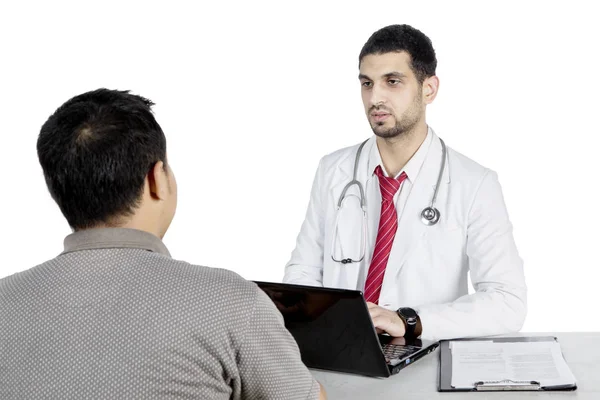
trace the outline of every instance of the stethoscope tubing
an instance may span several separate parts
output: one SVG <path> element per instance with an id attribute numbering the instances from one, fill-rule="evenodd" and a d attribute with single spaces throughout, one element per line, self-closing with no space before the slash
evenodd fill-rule
<path id="1" fill-rule="evenodd" d="M 337 236 L 337 231 L 339 212 L 346 195 L 347 190 L 354 185 L 357 185 L 360 193 L 360 203 L 363 213 L 363 231 L 366 231 L 366 198 L 363 186 L 357 179 L 359 161 L 363 149 L 369 138 L 361 143 L 357 151 L 355 158 L 352 181 L 348 182 L 342 191 L 338 200 L 337 209 L 336 225 L 334 229 L 334 234 L 332 244 L 331 258 L 336 262 L 340 262 L 344 264 L 355 262 L 359 262 L 363 260 L 366 249 L 366 232 L 362 232 L 363 236 L 361 243 L 361 256 L 357 261 L 350 258 L 335 259 L 334 254 L 335 237 Z M 438 192 L 445 169 L 445 165 L 447 161 L 447 148 L 443 139 L 439 138 L 442 148 L 442 157 L 435 189 L 429 206 L 424 208 L 421 213 L 421 219 L 424 224 L 428 226 L 434 226 L 439 220 L 441 215 L 439 211 L 435 206 Z"/>

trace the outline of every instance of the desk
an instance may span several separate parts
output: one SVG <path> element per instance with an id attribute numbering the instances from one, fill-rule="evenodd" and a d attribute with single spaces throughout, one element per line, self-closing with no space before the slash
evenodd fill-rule
<path id="1" fill-rule="evenodd" d="M 443 393 L 437 392 L 438 379 L 439 349 L 404 369 L 397 374 L 387 378 L 372 378 L 348 374 L 316 370 L 311 370 L 316 379 L 324 386 L 330 400 L 379 399 L 385 400 L 402 399 L 418 400 L 441 399 L 462 399 L 483 400 L 544 398 L 545 399 L 577 399 L 596 400 L 600 399 L 600 333 L 524 333 L 506 336 L 557 336 L 566 360 L 577 381 L 578 389 L 573 392 L 523 392 L 501 393 Z"/>

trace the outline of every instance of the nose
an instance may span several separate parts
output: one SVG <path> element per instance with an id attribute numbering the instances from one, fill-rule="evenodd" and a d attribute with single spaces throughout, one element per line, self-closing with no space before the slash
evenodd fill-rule
<path id="1" fill-rule="evenodd" d="M 385 104 L 385 102 L 384 91 L 376 84 L 374 84 L 371 90 L 370 95 L 370 106 L 372 107 L 376 107 Z"/>

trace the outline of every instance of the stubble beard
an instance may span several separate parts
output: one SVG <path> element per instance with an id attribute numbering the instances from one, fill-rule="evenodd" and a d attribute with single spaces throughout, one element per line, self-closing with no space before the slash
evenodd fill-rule
<path id="1" fill-rule="evenodd" d="M 376 123 L 371 126 L 375 135 L 384 139 L 390 139 L 399 137 L 402 135 L 406 135 L 414 130 L 416 126 L 420 121 L 422 117 L 422 111 L 420 110 L 422 97 L 420 93 L 413 102 L 410 108 L 404 112 L 402 116 L 399 118 L 394 114 L 392 114 L 396 122 L 394 126 L 388 129 L 382 128 L 385 124 L 385 122 Z"/>

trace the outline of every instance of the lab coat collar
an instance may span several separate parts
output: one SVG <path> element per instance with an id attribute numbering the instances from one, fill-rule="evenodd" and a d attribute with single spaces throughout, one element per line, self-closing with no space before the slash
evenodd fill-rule
<path id="1" fill-rule="evenodd" d="M 405 171 L 408 180 L 412 183 L 414 183 L 427 156 L 431 141 L 434 135 L 432 130 L 429 126 L 426 137 L 420 147 L 401 170 L 395 177 L 397 179 Z M 369 155 L 367 171 L 373 174 L 377 166 L 381 166 L 386 176 L 389 176 L 388 172 L 385 170 L 376 141 L 375 143 L 371 148 Z"/>
<path id="2" fill-rule="evenodd" d="M 407 171 L 408 178 L 412 184 L 414 184 L 423 166 L 430 157 L 434 159 L 441 156 L 441 146 L 439 138 L 431 127 L 428 127 L 428 135 L 415 154 L 403 169 L 403 171 Z M 364 184 L 368 184 L 370 180 L 375 178 L 374 171 L 377 165 L 381 165 L 381 160 L 376 142 L 376 136 L 372 135 L 367 141 L 362 151 L 359 161 L 357 179 Z M 360 144 L 340 150 L 344 152 L 345 156 L 341 157 L 337 164 L 337 168 L 341 174 L 339 183 L 342 187 L 347 183 L 346 180 L 351 180 L 353 175 L 356 153 Z M 442 182 L 450 183 L 450 166 L 446 157 L 445 164 L 445 170 L 442 178 Z M 439 163 L 437 167 L 439 169 Z"/>

